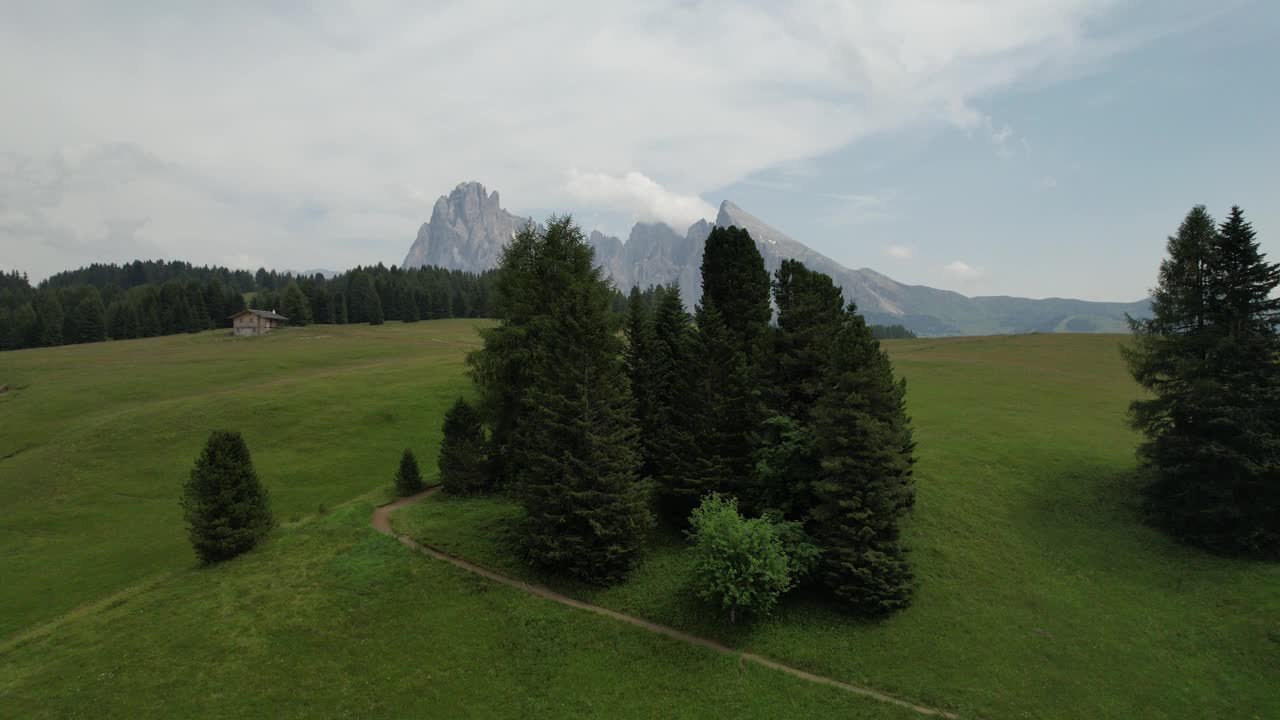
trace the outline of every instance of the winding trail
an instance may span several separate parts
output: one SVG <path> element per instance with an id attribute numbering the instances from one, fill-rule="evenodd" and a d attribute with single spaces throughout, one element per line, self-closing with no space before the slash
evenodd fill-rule
<path id="1" fill-rule="evenodd" d="M 375 508 L 372 519 L 372 527 L 380 533 L 396 538 L 400 543 L 421 553 L 493 581 L 560 604 L 612 618 L 683 643 L 702 647 L 782 672 L 814 683 L 831 686 L 858 695 L 912 710 L 922 715 L 940 717 L 955 720 L 957 715 L 943 710 L 923 705 L 868 687 L 844 682 L 798 669 L 753 653 L 741 652 L 721 643 L 599 606 L 578 600 L 541 585 L 533 584 L 494 572 L 432 546 L 422 544 L 405 535 L 395 535 L 390 523 L 390 516 L 394 511 L 422 500 L 438 490 L 439 485 Z"/>

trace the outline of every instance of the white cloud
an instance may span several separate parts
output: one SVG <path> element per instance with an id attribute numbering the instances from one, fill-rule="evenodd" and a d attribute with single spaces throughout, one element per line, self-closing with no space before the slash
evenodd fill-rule
<path id="1" fill-rule="evenodd" d="M 978 278 L 983 274 L 981 268 L 974 267 L 965 262 L 956 260 L 942 267 L 943 272 L 950 277 L 963 280 L 968 280 Z"/>
<path id="2" fill-rule="evenodd" d="M 901 245 L 890 245 L 885 249 L 884 254 L 889 257 L 896 259 L 910 259 L 914 257 L 915 253 L 913 248 Z"/>
<path id="3" fill-rule="evenodd" d="M 565 189 L 574 201 L 591 206 L 625 210 L 638 220 L 663 222 L 680 231 L 700 219 L 715 219 L 717 209 L 696 195 L 682 195 L 669 191 L 641 173 L 632 171 L 621 177 L 600 173 L 587 173 L 571 170 Z"/>
<path id="4" fill-rule="evenodd" d="M 75 262 L 124 257 L 111 227 L 138 225 L 132 236 L 164 255 L 206 262 L 249 256 L 276 265 L 326 266 L 399 259 L 437 196 L 472 178 L 500 191 L 510 209 L 564 208 L 588 201 L 671 220 L 706 213 L 696 196 L 776 167 L 804 169 L 806 161 L 878 133 L 927 124 L 987 132 L 995 144 L 1007 144 L 1009 130 L 977 109 L 993 93 L 1114 50 L 1092 31 L 1094 21 L 1121 0 L 857 0 L 751 4 L 670 0 L 633 4 L 568 0 L 554 6 L 513 2 L 320 5 L 302 12 L 296 5 L 39 3 L 6 9 L 0 28 L 0 80 L 10 112 L 0 113 L 0 149 L 21 166 L 0 184 L 0 215 L 21 214 L 24 222 L 0 226 L 0 257 L 41 275 Z M 130 147 L 135 157 L 121 165 L 103 149 Z M 74 255 L 56 245 L 69 235 L 78 245 Z"/>

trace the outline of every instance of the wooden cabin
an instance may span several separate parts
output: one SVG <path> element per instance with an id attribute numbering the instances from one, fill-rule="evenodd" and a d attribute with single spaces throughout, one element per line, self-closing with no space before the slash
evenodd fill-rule
<path id="1" fill-rule="evenodd" d="M 230 317 L 234 336 L 249 336 L 264 335 L 269 333 L 276 328 L 284 326 L 289 319 L 272 311 L 252 309 L 246 309 Z"/>

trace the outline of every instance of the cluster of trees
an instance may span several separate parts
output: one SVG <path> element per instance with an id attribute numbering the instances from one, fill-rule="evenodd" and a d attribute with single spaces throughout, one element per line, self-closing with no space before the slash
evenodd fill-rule
<path id="1" fill-rule="evenodd" d="M 476 274 L 434 267 L 404 270 L 382 266 L 362 267 L 327 279 L 324 275 L 302 276 L 260 269 L 255 273 L 218 267 L 196 267 L 183 262 L 135 261 L 124 265 L 100 264 L 57 274 L 33 288 L 26 275 L 14 271 L 0 275 L 0 350 L 147 337 L 194 332 L 230 326 L 229 317 L 247 307 L 277 310 L 295 324 L 402 321 L 456 317 L 488 317 L 493 273 Z"/>
<path id="2" fill-rule="evenodd" d="M 581 231 L 566 218 L 552 218 L 545 227 L 524 228 L 505 250 L 496 276 L 494 310 L 500 324 L 483 332 L 484 347 L 467 358 L 479 391 L 479 408 L 455 407 L 446 423 L 440 478 L 450 492 L 456 484 L 467 492 L 506 490 L 527 510 L 518 535 L 528 560 L 594 582 L 612 582 L 629 572 L 655 519 L 686 528 L 694 511 L 712 494 L 746 513 L 804 529 L 822 555 L 815 575 L 845 604 L 873 615 L 901 608 L 910 601 L 913 581 L 899 537 L 899 522 L 914 500 L 912 431 L 904 407 L 905 385 L 894 380 L 890 363 L 871 330 L 829 277 L 787 260 L 771 278 L 750 235 L 741 228 L 715 228 L 706 241 L 702 267 L 703 295 L 692 316 L 683 307 L 678 286 L 632 292 L 625 319 L 612 312 L 614 291 L 602 277 Z"/>
<path id="3" fill-rule="evenodd" d="M 891 325 L 870 325 L 871 331 L 874 337 L 879 340 L 892 339 L 913 339 L 917 337 L 916 333 L 900 324 L 895 324 Z"/>
<path id="4" fill-rule="evenodd" d="M 1177 537 L 1210 550 L 1234 554 L 1280 556 L 1280 297 L 1280 265 L 1266 262 L 1255 233 L 1239 207 L 1233 207 L 1226 221 L 1218 225 L 1203 206 L 1193 207 L 1169 242 L 1152 300 L 1152 318 L 1129 321 L 1135 338 L 1124 354 L 1134 378 L 1151 392 L 1151 397 L 1134 402 L 1130 408 L 1134 424 L 1148 436 L 1138 452 L 1149 480 L 1145 493 L 1154 518 Z"/>

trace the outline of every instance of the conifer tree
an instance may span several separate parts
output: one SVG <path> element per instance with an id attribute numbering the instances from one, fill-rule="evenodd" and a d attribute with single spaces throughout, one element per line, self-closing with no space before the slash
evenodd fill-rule
<path id="1" fill-rule="evenodd" d="M 1218 229 L 1202 205 L 1191 210 L 1169 243 L 1152 298 L 1152 318 L 1130 321 L 1135 337 L 1124 355 L 1134 376 L 1153 396 L 1130 405 L 1134 423 L 1148 438 L 1138 451 L 1150 481 L 1145 492 L 1155 520 L 1181 539 L 1219 552 L 1280 555 L 1280 361 L 1280 337 L 1280 301 L 1271 296 L 1280 283 L 1280 266 L 1265 262 L 1255 235 L 1238 207 Z"/>
<path id="2" fill-rule="evenodd" d="M 37 344 L 41 346 L 54 346 L 64 343 L 63 336 L 64 312 L 56 290 L 46 289 L 37 293 L 34 307 L 37 317 Z"/>
<path id="3" fill-rule="evenodd" d="M 653 476 L 656 452 L 653 445 L 661 418 L 656 403 L 654 386 L 658 379 L 654 366 L 655 361 L 656 341 L 651 310 L 643 299 L 639 288 L 633 288 L 630 294 L 624 331 L 626 342 L 624 357 L 635 403 L 635 411 L 642 451 L 641 475 L 647 477 Z"/>
<path id="4" fill-rule="evenodd" d="M 771 317 L 770 296 L 770 278 L 756 244 L 745 229 L 733 226 L 713 228 L 706 239 L 701 267 L 703 290 L 700 306 L 715 306 L 735 342 L 735 349 L 743 351 L 750 363 L 755 363 L 761 350 L 761 342 Z"/>
<path id="5" fill-rule="evenodd" d="M 546 271 L 537 273 L 529 290 L 549 312 L 532 319 L 540 331 L 530 357 L 530 383 L 523 401 L 525 414 L 513 440 L 512 454 L 519 468 L 517 494 L 527 513 L 520 532 L 525 553 L 534 563 L 592 582 L 618 581 L 635 563 L 641 539 L 652 523 L 638 475 L 640 460 L 632 404 L 619 339 L 612 326 L 612 288 L 601 278 L 592 250 L 579 229 L 567 218 L 552 218 L 532 248 L 534 265 Z"/>
<path id="6" fill-rule="evenodd" d="M 106 339 L 106 329 L 105 310 L 100 294 L 96 288 L 90 287 L 76 306 L 70 319 L 73 326 L 73 334 L 72 341 L 79 343 L 99 342 Z"/>
<path id="7" fill-rule="evenodd" d="M 201 562 L 210 563 L 231 558 L 251 549 L 267 535 L 274 523 L 269 506 L 267 490 L 260 484 L 247 447 L 239 432 L 214 431 L 210 436 L 185 485 L 181 503 L 187 524 L 191 543 Z"/>
<path id="8" fill-rule="evenodd" d="M 481 417 L 477 410 L 463 398 L 459 398 L 445 415 L 438 464 L 439 477 L 446 493 L 458 495 L 471 495 L 486 492 L 490 487 L 486 464 L 484 431 Z"/>
<path id="9" fill-rule="evenodd" d="M 410 496 L 422 491 L 424 485 L 416 458 L 411 449 L 406 448 L 403 452 L 394 480 L 397 494 L 401 496 Z"/>
<path id="10" fill-rule="evenodd" d="M 821 458 L 818 480 L 813 484 L 815 505 L 809 516 L 810 531 L 824 550 L 820 576 L 837 598 L 863 614 L 878 615 L 909 605 L 914 581 L 900 539 L 899 522 L 914 503 L 912 472 L 914 443 L 905 408 L 905 383 L 894 382 L 890 361 L 851 305 L 833 342 L 831 360 L 814 413 L 814 436 Z"/>
<path id="11" fill-rule="evenodd" d="M 312 315 L 309 301 L 296 282 L 290 282 L 283 294 L 281 302 L 281 314 L 289 318 L 289 324 L 295 326 L 306 326 L 312 322 Z"/>
<path id="12" fill-rule="evenodd" d="M 695 479 L 700 469 L 695 440 L 701 430 L 702 406 L 693 395 L 698 375 L 691 366 L 696 356 L 694 331 L 689 314 L 684 308 L 679 285 L 673 284 L 654 296 L 656 307 L 653 324 L 653 351 L 651 356 L 652 390 L 651 401 L 654 407 L 655 419 L 651 437 L 642 439 L 652 467 L 651 472 L 660 492 L 660 511 L 667 522 L 675 526 L 684 524 L 702 491 Z"/>

